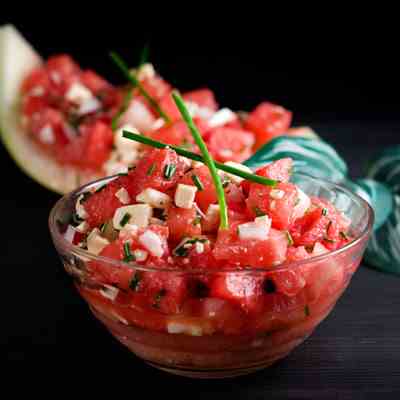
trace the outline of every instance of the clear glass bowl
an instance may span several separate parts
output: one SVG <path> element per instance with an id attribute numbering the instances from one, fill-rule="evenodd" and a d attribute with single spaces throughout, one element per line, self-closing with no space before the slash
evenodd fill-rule
<path id="1" fill-rule="evenodd" d="M 249 288 L 260 283 L 262 290 L 257 300 L 260 305 L 255 312 L 244 312 L 242 308 L 220 299 L 207 297 L 205 292 L 200 299 L 189 299 L 173 314 L 168 315 L 142 302 L 140 296 L 120 282 L 130 279 L 137 273 L 159 273 L 160 270 L 142 267 L 133 263 L 127 264 L 113 259 L 92 255 L 85 250 L 68 242 L 62 234 L 63 221 L 69 221 L 77 199 L 81 193 L 101 186 L 114 178 L 102 179 L 87 185 L 61 198 L 52 209 L 49 219 L 49 225 L 54 243 L 66 270 L 74 280 L 77 290 L 86 301 L 94 315 L 105 325 L 112 335 L 139 357 L 155 367 L 179 375 L 203 378 L 218 378 L 235 376 L 249 373 L 269 366 L 286 355 L 306 339 L 320 322 L 329 314 L 336 302 L 348 285 L 362 258 L 373 223 L 373 210 L 362 198 L 337 185 L 299 174 L 294 176 L 293 181 L 308 194 L 327 199 L 351 219 L 350 233 L 354 240 L 342 248 L 319 256 L 296 262 L 284 264 L 275 268 L 273 274 L 287 274 L 302 282 L 302 290 L 290 295 L 268 291 L 271 273 L 263 269 L 222 269 L 210 271 L 188 269 L 184 271 L 176 269 L 163 270 L 164 279 L 183 279 L 188 283 L 204 282 L 221 277 L 229 278 L 231 282 L 246 282 Z M 98 274 L 93 274 L 93 265 L 101 268 L 116 279 L 111 286 Z"/>

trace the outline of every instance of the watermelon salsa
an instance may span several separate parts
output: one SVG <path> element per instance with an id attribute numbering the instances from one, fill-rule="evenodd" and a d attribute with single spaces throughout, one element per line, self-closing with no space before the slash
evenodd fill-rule
<path id="1" fill-rule="evenodd" d="M 128 85 L 116 87 L 92 70 L 83 69 L 68 55 L 52 56 L 41 66 L 34 69 L 24 80 L 21 87 L 21 123 L 24 130 L 38 147 L 50 155 L 61 165 L 71 166 L 96 176 L 107 176 L 126 171 L 142 154 L 143 146 L 125 139 L 121 135 L 123 128 L 138 132 L 169 144 L 180 146 L 196 151 L 196 147 L 191 136 L 170 96 L 173 86 L 158 75 L 151 64 L 144 64 L 132 71 L 143 89 L 168 117 L 168 121 L 163 120 L 157 111 L 138 89 Z M 214 158 L 219 161 L 232 161 L 241 162 L 250 156 L 253 150 L 276 136 L 285 134 L 308 135 L 310 130 L 290 128 L 292 113 L 280 106 L 267 102 L 261 103 L 246 117 L 227 108 L 219 108 L 212 91 L 208 89 L 199 89 L 182 94 Z"/>
<path id="2" fill-rule="evenodd" d="M 308 195 L 291 182 L 292 160 L 288 158 L 279 160 L 254 171 L 258 175 L 276 181 L 275 185 L 267 186 L 219 171 L 228 207 L 229 225 L 227 229 L 220 228 L 220 217 L 216 191 L 207 165 L 184 158 L 168 147 L 164 149 L 147 148 L 134 169 L 80 194 L 76 199 L 71 221 L 60 225 L 64 239 L 91 256 L 82 258 L 81 263 L 65 261 L 66 269 L 77 278 L 77 287 L 94 312 L 119 340 L 145 359 L 156 364 L 204 368 L 228 367 L 258 363 L 268 364 L 283 356 L 310 334 L 313 329 L 328 313 L 348 283 L 361 258 L 363 242 L 353 248 L 350 255 L 339 251 L 335 257 L 317 257 L 339 249 L 352 241 L 351 220 L 325 199 Z M 243 170 L 248 169 L 242 164 L 227 162 Z"/>

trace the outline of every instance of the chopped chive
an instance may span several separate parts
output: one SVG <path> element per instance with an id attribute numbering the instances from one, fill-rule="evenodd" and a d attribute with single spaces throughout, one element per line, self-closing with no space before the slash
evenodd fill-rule
<path id="1" fill-rule="evenodd" d="M 130 250 L 130 244 L 129 242 L 125 242 L 123 246 L 124 252 L 124 257 L 123 261 L 126 262 L 134 261 L 135 259 L 135 258 L 132 254 Z"/>
<path id="2" fill-rule="evenodd" d="M 288 246 L 293 246 L 294 242 L 292 237 L 289 231 L 285 231 L 286 239 L 287 237 Z"/>
<path id="3" fill-rule="evenodd" d="M 348 240 L 349 238 L 347 234 L 345 232 L 341 231 L 340 230 L 339 234 L 344 240 Z"/>
<path id="4" fill-rule="evenodd" d="M 101 233 L 104 233 L 105 229 L 107 225 L 107 223 L 103 223 L 99 226 L 101 227 L 99 228 Z"/>
<path id="5" fill-rule="evenodd" d="M 138 134 L 124 130 L 123 133 L 123 137 L 141 143 L 148 145 L 155 148 L 163 149 L 167 147 L 173 150 L 178 154 L 189 159 L 205 163 L 204 159 L 201 155 L 188 151 L 178 146 L 169 145 L 152 139 L 143 135 Z M 266 178 L 259 175 L 254 174 L 243 171 L 231 166 L 216 162 L 215 161 L 215 166 L 219 169 L 237 176 L 239 176 L 247 180 L 255 182 L 264 185 L 272 187 L 276 186 L 278 181 Z"/>
<path id="6" fill-rule="evenodd" d="M 193 220 L 192 224 L 195 226 L 199 225 L 200 223 L 201 225 L 201 216 L 195 216 L 197 217 Z"/>
<path id="7" fill-rule="evenodd" d="M 147 176 L 151 176 L 152 175 L 154 171 L 156 166 L 155 163 L 152 163 L 146 173 Z"/>
<path id="8" fill-rule="evenodd" d="M 188 255 L 189 249 L 190 248 L 197 242 L 202 243 L 206 243 L 208 239 L 199 238 L 195 238 L 189 239 L 189 238 L 184 240 L 173 250 L 173 254 L 176 256 L 181 257 L 185 257 Z"/>
<path id="9" fill-rule="evenodd" d="M 257 217 L 265 216 L 266 214 L 266 213 L 262 211 L 259 207 L 255 206 L 253 209 L 254 212 Z"/>
<path id="10" fill-rule="evenodd" d="M 329 230 L 332 224 L 332 220 L 331 219 L 328 223 L 327 227 L 326 228 L 326 232 L 328 235 L 329 231 Z"/>
<path id="11" fill-rule="evenodd" d="M 216 189 L 220 211 L 220 229 L 228 229 L 229 225 L 227 207 L 225 195 L 219 175 L 213 159 L 208 150 L 206 145 L 203 140 L 200 133 L 195 125 L 191 116 L 187 109 L 183 100 L 179 94 L 175 90 L 172 95 L 176 105 L 180 112 L 193 137 L 203 156 L 203 158 L 210 171 Z"/>
<path id="12" fill-rule="evenodd" d="M 126 172 L 122 173 L 118 173 L 117 175 L 123 177 L 121 176 L 126 176 L 129 174 Z"/>
<path id="13" fill-rule="evenodd" d="M 323 208 L 322 211 L 322 215 L 325 216 L 328 214 L 328 209 L 327 208 Z"/>
<path id="14" fill-rule="evenodd" d="M 166 289 L 162 288 L 164 289 L 159 290 L 159 291 L 155 296 L 155 300 L 153 304 L 153 307 L 158 309 L 160 307 L 160 303 L 162 299 L 167 293 Z"/>
<path id="15" fill-rule="evenodd" d="M 274 293 L 275 293 L 276 289 L 276 286 L 273 280 L 271 279 L 265 279 L 263 287 L 265 292 L 269 294 Z"/>
<path id="16" fill-rule="evenodd" d="M 121 220 L 120 223 L 120 224 L 123 228 L 129 221 L 131 217 L 132 216 L 128 213 L 125 213 L 125 214 Z"/>
<path id="17" fill-rule="evenodd" d="M 139 60 L 139 67 L 147 63 L 149 59 L 150 46 L 149 43 L 146 43 L 141 52 Z"/>
<path id="18" fill-rule="evenodd" d="M 140 93 L 147 101 L 157 112 L 164 120 L 164 121 L 168 123 L 171 121 L 168 115 L 162 110 L 157 102 L 144 88 L 140 82 L 135 75 L 130 72 L 128 67 L 121 57 L 115 52 L 111 52 L 110 55 L 112 59 L 124 74 L 125 76 L 130 82 L 134 87 L 137 87 Z"/>
<path id="19" fill-rule="evenodd" d="M 140 272 L 138 271 L 136 271 L 131 280 L 129 285 L 130 289 L 134 291 L 138 291 L 139 289 L 140 283 L 142 278 Z"/>
<path id="20" fill-rule="evenodd" d="M 309 305 L 305 305 L 304 310 L 305 315 L 308 316 L 310 315 L 310 312 Z"/>
<path id="21" fill-rule="evenodd" d="M 222 181 L 222 187 L 224 188 L 228 187 L 228 186 L 230 182 L 230 180 L 226 177 L 224 177 Z"/>
<path id="22" fill-rule="evenodd" d="M 325 238 L 323 240 L 329 243 L 336 243 L 336 241 L 327 237 L 323 237 Z"/>
<path id="23" fill-rule="evenodd" d="M 113 131 L 117 131 L 119 121 L 122 116 L 126 111 L 128 108 L 130 103 L 133 96 L 133 87 L 131 86 L 127 91 L 123 99 L 121 106 L 117 111 L 117 112 L 112 119 L 111 123 L 111 127 Z"/>
<path id="24" fill-rule="evenodd" d="M 195 174 L 192 174 L 191 177 L 192 180 L 199 191 L 200 191 L 204 190 L 204 186 L 201 181 L 199 177 Z"/>
<path id="25" fill-rule="evenodd" d="M 165 179 L 170 180 L 172 178 L 176 171 L 176 165 L 172 163 L 171 164 L 167 164 L 164 168 L 164 175 Z"/>

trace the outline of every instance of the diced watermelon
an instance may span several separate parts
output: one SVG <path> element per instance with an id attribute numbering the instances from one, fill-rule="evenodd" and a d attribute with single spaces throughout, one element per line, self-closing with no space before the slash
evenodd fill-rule
<path id="1" fill-rule="evenodd" d="M 201 228 L 200 221 L 197 216 L 196 208 L 186 209 L 173 206 L 168 209 L 168 216 L 167 223 L 169 228 L 170 234 L 170 238 L 174 241 L 178 241 L 185 237 L 192 237 L 201 235 Z"/>
<path id="2" fill-rule="evenodd" d="M 269 268 L 279 264 L 285 261 L 288 242 L 285 233 L 271 228 L 268 237 L 264 240 L 242 240 L 238 237 L 237 228 L 240 222 L 231 222 L 229 230 L 220 230 L 214 250 L 214 255 L 217 260 L 227 260 L 233 263 L 237 263 L 242 266 L 261 267 Z"/>
<path id="3" fill-rule="evenodd" d="M 158 76 L 151 77 L 147 77 L 140 83 L 150 96 L 156 100 L 159 101 L 164 97 L 171 94 L 170 93 L 172 89 L 171 85 L 164 80 Z M 140 93 L 137 91 L 139 90 L 135 91 L 136 96 Z"/>
<path id="4" fill-rule="evenodd" d="M 123 205 L 120 200 L 116 197 L 116 193 L 121 187 L 129 188 L 131 185 L 131 181 L 129 177 L 125 176 L 122 176 L 115 179 L 103 188 L 99 188 L 99 190 L 88 197 L 83 204 L 84 208 L 88 215 L 86 220 L 91 227 L 96 227 L 112 218 L 115 212 L 115 210 Z"/>
<path id="5" fill-rule="evenodd" d="M 214 93 L 210 89 L 202 88 L 204 89 L 199 89 L 184 93 L 182 96 L 185 102 L 189 102 L 196 103 L 198 106 L 207 108 L 214 112 L 218 110 L 218 105 L 215 99 Z"/>
<path id="6" fill-rule="evenodd" d="M 289 182 L 293 167 L 293 160 L 290 158 L 282 158 L 256 170 L 256 174 L 265 177 L 269 179 L 277 180 L 283 182 Z"/>
<path id="7" fill-rule="evenodd" d="M 33 70 L 24 80 L 21 87 L 22 94 L 32 94 L 32 91 L 36 90 L 39 94 L 43 90 L 43 95 L 47 94 L 49 90 L 51 84 L 49 76 L 47 70 L 41 67 L 40 67 Z M 36 95 L 35 97 L 40 97 Z"/>
<path id="8" fill-rule="evenodd" d="M 197 204 L 203 212 L 206 212 L 210 204 L 214 204 L 217 203 L 217 196 L 214 184 L 208 168 L 207 166 L 203 165 L 186 173 L 178 183 L 195 186 L 193 175 L 196 175 L 202 186 L 202 190 L 197 190 L 195 200 Z"/>
<path id="9" fill-rule="evenodd" d="M 256 183 L 251 183 L 250 186 L 249 196 L 246 202 L 249 211 L 252 215 L 257 216 L 264 214 L 268 215 L 272 220 L 272 226 L 277 229 L 286 230 L 290 228 L 294 221 L 294 215 L 293 210 L 298 197 L 296 186 L 290 183 L 278 183 L 274 188 Z"/>
<path id="10" fill-rule="evenodd" d="M 255 133 L 256 137 L 256 149 L 275 137 L 285 133 L 289 127 L 292 119 L 292 113 L 280 106 L 267 102 L 263 102 L 256 107 L 249 115 L 245 122 L 245 128 Z"/>
<path id="11" fill-rule="evenodd" d="M 216 160 L 223 162 L 228 161 L 233 161 L 240 162 L 248 158 L 251 154 L 251 149 L 254 143 L 254 137 L 252 133 L 241 129 L 237 129 L 226 127 L 218 127 L 208 131 L 206 138 L 209 150 Z"/>
<path id="12" fill-rule="evenodd" d="M 152 188 L 156 190 L 164 191 L 176 186 L 177 183 L 182 176 L 186 167 L 184 163 L 173 150 L 167 149 L 150 149 L 142 159 L 140 159 L 136 166 L 129 174 L 132 184 L 127 189 L 132 198 L 135 199 L 137 194 L 138 194 L 146 188 Z M 175 173 L 167 179 L 164 174 L 165 168 L 169 165 L 176 165 Z"/>
<path id="13" fill-rule="evenodd" d="M 287 269 L 287 270 L 284 269 L 280 270 L 272 271 L 266 273 L 266 279 L 270 279 L 274 284 L 276 288 L 276 292 L 281 293 L 285 295 L 290 297 L 295 296 L 305 287 L 306 282 L 301 273 L 293 270 Z"/>
<path id="14" fill-rule="evenodd" d="M 80 75 L 80 79 L 83 85 L 89 89 L 92 93 L 96 95 L 100 92 L 110 88 L 111 85 L 104 79 L 92 70 L 84 70 Z"/>

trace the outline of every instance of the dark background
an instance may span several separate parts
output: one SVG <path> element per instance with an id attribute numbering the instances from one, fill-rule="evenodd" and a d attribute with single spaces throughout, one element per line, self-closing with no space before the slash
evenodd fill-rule
<path id="1" fill-rule="evenodd" d="M 84 389 L 94 396 L 107 391 L 115 394 L 173 396 L 180 394 L 192 398 L 307 398 L 374 399 L 378 397 L 398 399 L 400 392 L 400 293 L 400 279 L 362 266 L 332 314 L 308 341 L 285 360 L 268 370 L 247 377 L 224 381 L 194 381 L 170 376 L 147 367 L 113 340 L 90 315 L 86 307 L 75 293 L 52 247 L 46 224 L 48 213 L 58 196 L 48 192 L 20 172 L 1 147 L 0 163 L 4 183 L 0 198 L 4 227 L 0 263 L 2 270 L 3 321 L 0 336 L 0 359 L 7 363 L 6 381 L 15 380 L 13 390 L 26 389 L 30 394 L 59 393 L 77 394 Z M 353 176 L 362 176 L 366 162 L 380 148 L 399 143 L 399 62 L 397 58 L 396 27 L 389 19 L 390 11 L 382 17 L 377 11 L 369 21 L 362 10 L 353 18 L 345 11 L 328 21 L 329 5 L 320 17 L 298 15 L 293 11 L 253 10 L 251 15 L 215 17 L 200 17 L 194 20 L 177 16 L 176 22 L 165 16 L 155 3 L 153 12 L 163 19 L 162 23 L 137 9 L 127 11 L 119 4 L 106 11 L 107 17 L 100 17 L 97 11 L 79 19 L 80 9 L 75 7 L 66 17 L 66 4 L 53 3 L 51 16 L 41 19 L 36 16 L 42 11 L 0 17 L 0 22 L 13 22 L 43 56 L 64 52 L 70 53 L 83 67 L 91 67 L 116 83 L 123 82 L 108 57 L 108 50 L 117 50 L 133 65 L 137 62 L 142 46 L 149 41 L 152 61 L 163 76 L 182 90 L 206 86 L 214 90 L 220 104 L 235 109 L 250 109 L 263 100 L 273 101 L 294 111 L 294 124 L 308 124 L 336 147 L 346 160 Z"/>

